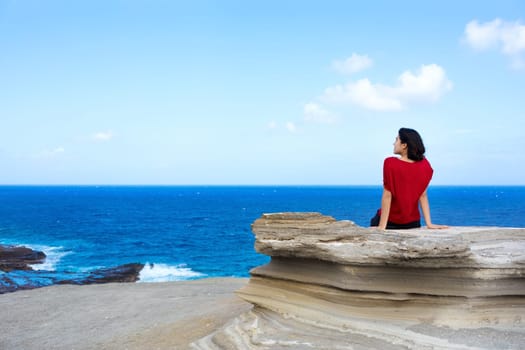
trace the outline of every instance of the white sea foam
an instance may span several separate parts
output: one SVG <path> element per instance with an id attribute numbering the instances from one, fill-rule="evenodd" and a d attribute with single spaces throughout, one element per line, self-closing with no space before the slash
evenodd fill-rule
<path id="1" fill-rule="evenodd" d="M 71 254 L 71 251 L 64 251 L 64 247 L 58 247 L 39 245 L 27 245 L 30 249 L 41 251 L 46 254 L 46 258 L 42 264 L 36 264 L 30 265 L 34 270 L 55 271 L 57 265 L 62 258 L 67 255 Z"/>
<path id="2" fill-rule="evenodd" d="M 141 271 L 139 275 L 139 282 L 143 282 L 147 283 L 154 282 L 161 282 L 176 281 L 192 279 L 202 277 L 206 275 L 195 271 L 189 268 L 184 264 L 177 265 L 157 264 L 153 264 L 147 263 Z"/>

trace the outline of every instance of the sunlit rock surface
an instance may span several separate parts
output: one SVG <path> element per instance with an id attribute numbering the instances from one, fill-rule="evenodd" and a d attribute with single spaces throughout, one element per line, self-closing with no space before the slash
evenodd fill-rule
<path id="1" fill-rule="evenodd" d="M 192 344 L 197 349 L 525 349 L 525 228 L 455 227 L 444 230 L 430 230 L 426 229 L 377 231 L 355 225 L 350 221 L 341 221 L 316 213 L 278 213 L 264 215 L 253 223 L 252 229 L 256 236 L 256 251 L 273 257 L 270 264 L 252 269 L 250 283 L 237 292 L 239 296 L 254 305 L 252 310 L 232 320 L 227 326 Z"/>

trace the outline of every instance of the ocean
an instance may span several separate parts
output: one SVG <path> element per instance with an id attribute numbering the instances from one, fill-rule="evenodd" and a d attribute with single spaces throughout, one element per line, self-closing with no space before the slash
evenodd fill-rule
<path id="1" fill-rule="evenodd" d="M 264 213 L 291 211 L 319 212 L 340 219 L 350 220 L 365 227 L 380 205 L 382 189 L 378 186 L 0 186 L 0 245 L 23 245 L 47 253 L 45 264 L 32 266 L 36 271 L 1 273 L 13 279 L 37 279 L 41 285 L 50 284 L 41 273 L 64 274 L 88 272 L 95 269 L 137 262 L 147 264 L 140 274 L 140 282 L 156 282 L 227 276 L 248 277 L 250 269 L 268 262 L 269 258 L 254 251 L 254 237 L 251 231 L 251 224 Z M 480 187 L 456 186 L 435 186 L 428 189 L 432 218 L 435 223 L 457 226 L 480 226 L 525 227 L 525 187 L 484 186 Z"/>

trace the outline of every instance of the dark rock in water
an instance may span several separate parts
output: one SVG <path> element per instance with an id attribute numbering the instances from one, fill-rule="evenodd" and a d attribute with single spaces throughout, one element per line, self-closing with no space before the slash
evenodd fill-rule
<path id="1" fill-rule="evenodd" d="M 39 264 L 43 263 L 46 257 L 45 253 L 21 246 L 10 246 L 0 245 L 0 270 L 6 272 L 17 270 L 33 270 L 29 265 L 35 264 Z"/>
<path id="2" fill-rule="evenodd" d="M 139 279 L 139 275 L 144 265 L 140 263 L 132 263 L 121 265 L 115 267 L 103 268 L 88 272 L 48 271 L 33 271 L 30 265 L 43 263 L 46 258 L 46 253 L 21 246 L 14 246 L 0 245 L 0 294 L 14 292 L 20 290 L 32 289 L 57 284 L 75 284 L 79 285 L 118 282 L 135 282 Z"/>
<path id="3" fill-rule="evenodd" d="M 0 271 L 0 294 L 32 289 L 58 284 L 73 284 L 77 285 L 94 284 L 117 282 L 135 282 L 139 279 L 139 275 L 144 265 L 139 263 L 131 263 L 108 268 L 103 268 L 88 272 L 49 271 L 17 270 L 13 270 L 9 272 L 4 272 Z"/>
<path id="4" fill-rule="evenodd" d="M 135 282 L 139 280 L 139 274 L 145 264 L 137 263 L 130 263 L 114 267 L 98 269 L 90 272 L 85 276 L 81 276 L 80 278 L 68 279 L 57 281 L 58 284 L 77 284 L 81 285 L 88 284 L 93 284 L 117 282 Z"/>
<path id="5" fill-rule="evenodd" d="M 139 275 L 145 264 L 137 263 L 130 263 L 115 267 L 99 269 L 92 272 L 90 274 L 86 279 L 86 284 L 95 283 L 124 282 L 135 282 L 139 280 Z"/>

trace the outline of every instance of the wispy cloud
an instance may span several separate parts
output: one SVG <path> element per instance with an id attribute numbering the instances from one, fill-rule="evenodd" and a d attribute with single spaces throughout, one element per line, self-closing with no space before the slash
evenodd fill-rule
<path id="1" fill-rule="evenodd" d="M 336 60 L 332 62 L 332 68 L 338 72 L 345 74 L 353 74 L 371 67 L 373 63 L 371 59 L 366 55 L 361 55 L 354 53 L 351 56 L 343 60 Z"/>
<path id="2" fill-rule="evenodd" d="M 297 124 L 291 121 L 288 121 L 282 124 L 280 124 L 275 121 L 270 121 L 267 125 L 267 130 L 276 131 L 280 130 L 284 130 L 291 133 L 295 133 L 299 130 Z"/>
<path id="3" fill-rule="evenodd" d="M 267 128 L 271 130 L 276 129 L 278 126 L 276 121 L 271 121 L 267 124 Z"/>
<path id="4" fill-rule="evenodd" d="M 114 135 L 113 134 L 111 131 L 100 131 L 102 132 L 98 132 L 92 135 L 92 138 L 97 141 L 108 141 L 112 139 Z"/>
<path id="5" fill-rule="evenodd" d="M 289 132 L 293 133 L 297 132 L 297 127 L 295 123 L 294 122 L 288 121 L 285 125 L 286 128 Z"/>
<path id="6" fill-rule="evenodd" d="M 317 103 L 310 102 L 305 105 L 303 109 L 304 117 L 305 122 L 310 122 L 326 124 L 332 124 L 337 121 L 337 117 L 332 113 L 326 110 L 324 107 Z"/>
<path id="7" fill-rule="evenodd" d="M 65 153 L 66 152 L 64 148 L 62 147 L 57 147 L 53 149 L 47 149 L 43 150 L 36 154 L 36 158 L 45 159 L 55 158 Z"/>
<path id="8" fill-rule="evenodd" d="M 398 111 L 403 109 L 414 103 L 435 102 L 441 98 L 445 93 L 452 89 L 452 82 L 447 78 L 445 70 L 437 64 L 430 64 L 428 65 L 422 65 L 419 70 L 415 73 L 408 71 L 403 72 L 399 77 L 396 85 L 390 86 L 377 83 L 373 83 L 367 78 L 345 84 L 327 88 L 321 98 L 324 102 L 332 104 L 353 104 L 367 109 L 379 111 Z"/>
<path id="9" fill-rule="evenodd" d="M 511 60 L 511 67 L 519 69 L 525 68 L 524 54 L 525 52 L 525 26 L 518 21 L 514 22 L 509 22 L 497 18 L 488 22 L 480 23 L 476 20 L 471 21 L 465 26 L 464 38 L 467 44 L 474 49 L 481 51 L 494 50 L 500 51 L 503 55 L 508 56 Z"/>

